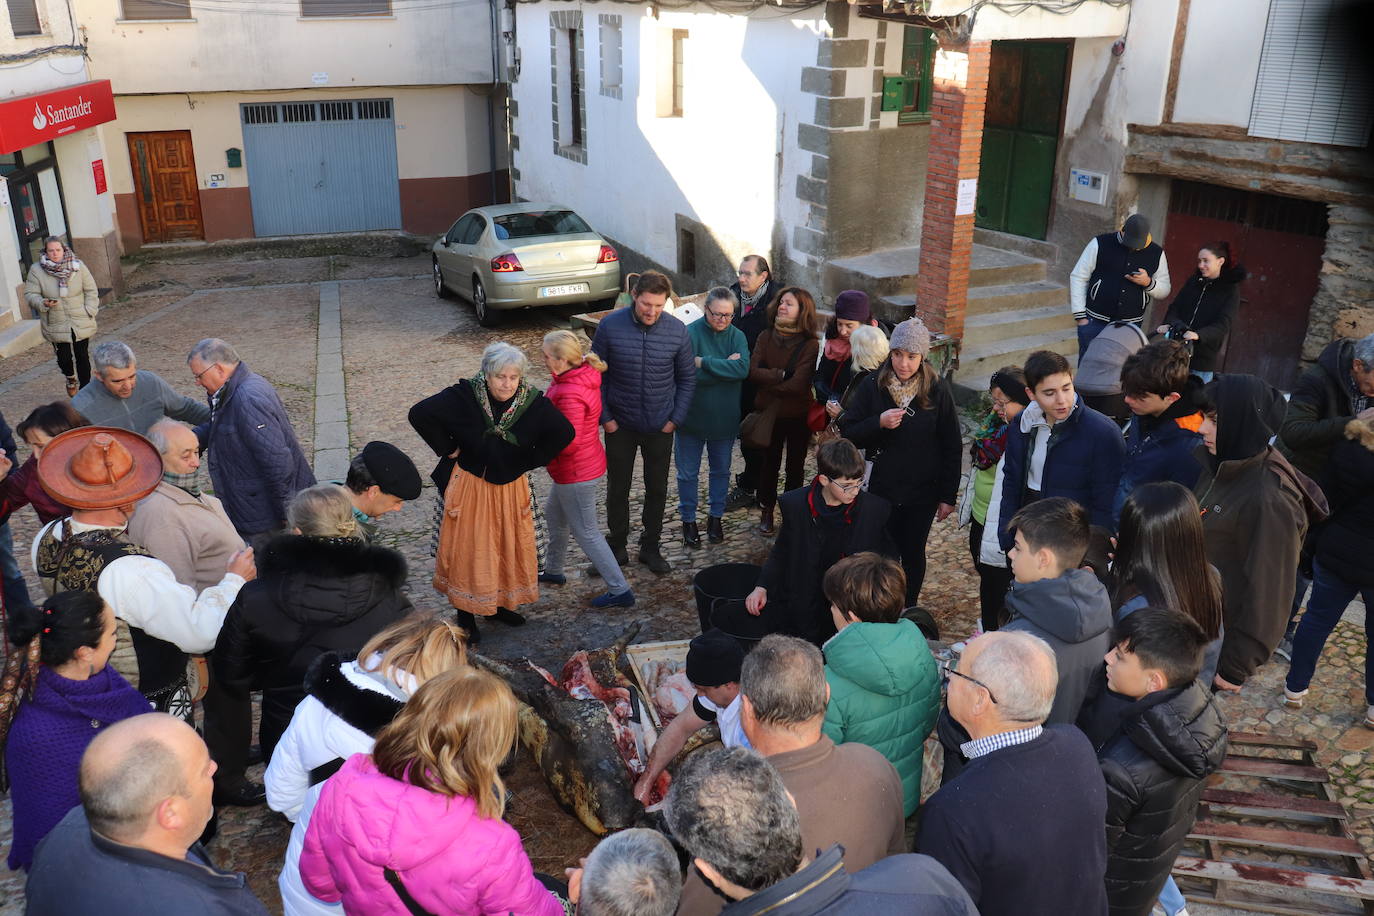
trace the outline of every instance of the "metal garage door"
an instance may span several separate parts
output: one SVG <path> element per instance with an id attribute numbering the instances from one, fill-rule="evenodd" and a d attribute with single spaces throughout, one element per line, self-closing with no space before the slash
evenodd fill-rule
<path id="1" fill-rule="evenodd" d="M 395 129 L 391 99 L 242 104 L 241 111 L 255 234 L 265 236 L 357 231 L 401 228 Z"/>

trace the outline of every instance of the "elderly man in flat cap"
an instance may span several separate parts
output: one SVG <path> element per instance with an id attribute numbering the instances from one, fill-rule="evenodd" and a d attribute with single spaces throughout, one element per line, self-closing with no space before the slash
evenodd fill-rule
<path id="1" fill-rule="evenodd" d="M 118 621 L 116 649 L 110 663 L 160 710 L 190 718 L 191 708 L 186 675 L 187 653 L 204 653 L 213 647 L 228 609 L 243 584 L 256 575 L 251 549 L 232 553 L 218 582 L 200 591 L 178 581 L 171 567 L 131 541 L 126 530 L 136 504 L 158 487 L 163 478 L 163 463 L 157 449 L 141 435 L 110 427 L 78 427 L 50 440 L 38 462 L 38 481 L 55 500 L 74 509 L 70 518 L 53 521 L 39 530 L 32 547 L 32 561 L 48 594 L 72 590 L 97 591 L 113 610 Z"/>
<path id="2" fill-rule="evenodd" d="M 371 441 L 351 460 L 346 478 L 342 483 L 353 505 L 353 514 L 360 533 L 367 542 L 375 540 L 378 528 L 376 521 L 380 516 L 400 510 L 404 502 L 418 498 L 422 488 L 421 476 L 413 461 L 395 445 L 381 441 Z"/>

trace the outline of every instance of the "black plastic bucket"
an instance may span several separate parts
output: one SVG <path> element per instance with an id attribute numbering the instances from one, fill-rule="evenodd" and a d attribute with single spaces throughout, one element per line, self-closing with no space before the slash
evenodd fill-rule
<path id="1" fill-rule="evenodd" d="M 745 600 L 757 585 L 761 566 L 745 563 L 727 563 L 709 567 L 698 572 L 694 578 L 694 591 L 702 632 L 717 627 L 740 641 L 748 649 L 769 632 L 763 618 L 750 615 L 745 608 Z"/>

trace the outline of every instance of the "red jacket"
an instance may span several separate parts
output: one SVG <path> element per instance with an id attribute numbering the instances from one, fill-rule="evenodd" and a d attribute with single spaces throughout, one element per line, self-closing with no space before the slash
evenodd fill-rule
<path id="1" fill-rule="evenodd" d="M 573 441 L 548 465 L 548 472 L 556 484 L 569 484 L 598 479 L 606 473 L 606 457 L 599 430 L 602 407 L 601 389 L 602 373 L 588 364 L 584 363 L 555 377 L 545 394 L 572 424 L 575 434 Z"/>
<path id="2" fill-rule="evenodd" d="M 12 471 L 0 485 L 0 524 L 8 521 L 11 514 L 26 505 L 32 505 L 42 524 L 70 515 L 72 510 L 51 498 L 39 483 L 36 470 L 37 460 L 31 454 L 22 465 Z"/>

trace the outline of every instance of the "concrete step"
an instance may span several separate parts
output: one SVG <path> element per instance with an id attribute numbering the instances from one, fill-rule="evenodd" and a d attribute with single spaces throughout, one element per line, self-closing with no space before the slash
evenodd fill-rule
<path id="1" fill-rule="evenodd" d="M 40 322 L 36 319 L 23 319 L 0 331 L 0 358 L 9 358 L 44 343 L 40 328 Z"/>
<path id="2" fill-rule="evenodd" d="M 1004 311 L 1012 311 L 1054 305 L 1062 306 L 1065 317 L 1069 317 L 1068 304 L 1068 291 L 1065 286 L 1051 281 L 1041 280 L 1030 282 L 978 287 L 969 289 L 967 301 L 967 315 L 992 314 Z"/>
<path id="3" fill-rule="evenodd" d="M 973 236 L 975 244 L 985 245 L 990 247 L 1018 253 L 1050 262 L 1057 260 L 1059 256 L 1059 246 L 1049 242 L 983 228 L 975 227 Z"/>
<path id="4" fill-rule="evenodd" d="M 842 290 L 851 288 L 864 290 L 874 299 L 896 295 L 910 295 L 915 293 L 920 257 L 919 246 L 875 251 L 864 255 L 832 260 L 825 265 L 822 274 L 822 291 L 826 299 L 831 299 Z M 1043 281 L 1047 273 L 1044 260 L 975 243 L 972 248 L 970 271 L 970 287 L 982 287 Z"/>
<path id="5" fill-rule="evenodd" d="M 960 367 L 955 376 L 956 381 L 974 390 L 984 390 L 993 372 L 1006 365 L 1022 365 L 1027 357 L 1034 351 L 1047 349 L 1064 354 L 1072 359 L 1077 354 L 1077 339 L 1076 330 L 1071 325 L 1067 330 L 1047 332 L 1002 340 L 989 344 L 964 345 L 960 357 Z"/>
<path id="6" fill-rule="evenodd" d="M 1008 309 L 995 312 L 973 314 L 966 316 L 963 343 L 966 352 L 970 348 L 988 348 L 1001 344 L 1012 343 L 1028 336 L 1050 333 L 1062 334 L 1073 330 L 1073 322 L 1062 304 L 1055 304 L 1036 308 Z"/>

